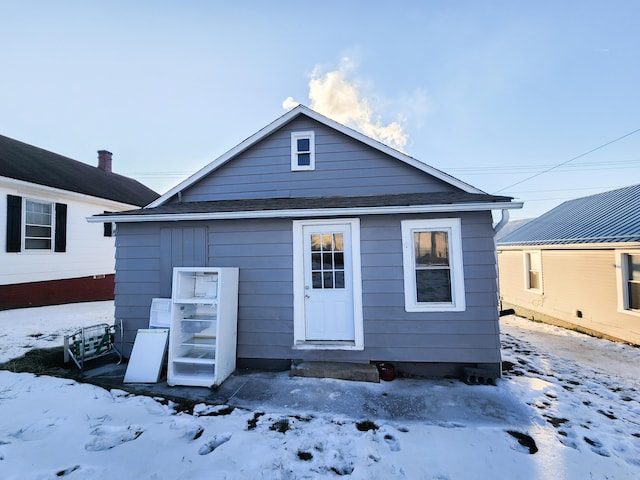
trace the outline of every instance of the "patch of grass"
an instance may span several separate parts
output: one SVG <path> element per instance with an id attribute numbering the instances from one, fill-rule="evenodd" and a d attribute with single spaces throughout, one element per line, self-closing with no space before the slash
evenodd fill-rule
<path id="1" fill-rule="evenodd" d="M 600 409 L 598 409 L 597 412 L 606 417 L 612 420 L 614 420 L 618 418 L 611 412 L 606 412 Z"/>
<path id="2" fill-rule="evenodd" d="M 290 429 L 289 419 L 282 419 L 272 424 L 269 428 L 272 431 L 277 431 L 284 434 L 284 433 Z"/>
<path id="3" fill-rule="evenodd" d="M 544 418 L 552 425 L 556 428 L 558 428 L 563 424 L 569 421 L 568 419 L 564 418 L 560 418 L 554 417 L 550 415 L 544 415 Z"/>
<path id="4" fill-rule="evenodd" d="M 313 459 L 313 457 L 312 453 L 298 450 L 297 454 L 299 459 L 301 460 L 308 461 L 312 459 Z"/>
<path id="5" fill-rule="evenodd" d="M 356 428 L 360 431 L 365 432 L 371 430 L 372 430 L 376 431 L 379 427 L 373 422 L 369 420 L 363 420 L 365 421 L 357 422 L 356 424 Z"/>
<path id="6" fill-rule="evenodd" d="M 295 415 L 292 417 L 301 422 L 309 422 L 314 418 L 313 415 L 312 415 L 305 417 L 299 415 Z"/>
<path id="7" fill-rule="evenodd" d="M 9 361 L 0 365 L 0 369 L 10 371 L 16 373 L 32 373 L 38 375 L 47 375 L 66 378 L 80 379 L 82 373 L 71 363 L 65 365 L 64 360 L 63 347 L 56 347 L 47 349 L 34 349 L 27 352 L 23 356 Z"/>
<path id="8" fill-rule="evenodd" d="M 512 436 L 517 439 L 519 444 L 529 449 L 529 454 L 534 454 L 538 452 L 538 448 L 533 438 L 527 434 L 520 432 L 512 430 L 506 431 Z"/>
<path id="9" fill-rule="evenodd" d="M 231 406 L 224 406 L 223 408 L 219 408 L 219 409 L 204 413 L 200 413 L 197 415 L 203 417 L 206 416 L 223 416 L 231 414 L 234 410 L 235 408 Z"/>
<path id="10" fill-rule="evenodd" d="M 584 438 L 583 436 L 584 441 L 590 445 L 595 447 L 599 447 L 601 446 L 600 442 L 595 441 L 585 436 Z"/>
<path id="11" fill-rule="evenodd" d="M 189 415 L 193 415 L 194 409 L 198 402 L 181 399 L 177 401 L 173 400 L 171 405 L 173 409 L 175 414 L 184 413 Z"/>
<path id="12" fill-rule="evenodd" d="M 266 414 L 263 412 L 255 412 L 253 418 L 247 422 L 248 424 L 247 429 L 249 430 L 253 430 L 256 428 L 259 418 Z"/>
<path id="13" fill-rule="evenodd" d="M 330 470 L 334 473 L 339 476 L 347 475 L 351 475 L 352 474 L 354 470 L 354 466 L 350 464 L 346 465 L 345 465 L 338 467 L 331 467 Z"/>
<path id="14" fill-rule="evenodd" d="M 196 440 L 201 437 L 204 432 L 204 428 L 202 427 L 198 427 L 192 438 L 192 440 Z"/>

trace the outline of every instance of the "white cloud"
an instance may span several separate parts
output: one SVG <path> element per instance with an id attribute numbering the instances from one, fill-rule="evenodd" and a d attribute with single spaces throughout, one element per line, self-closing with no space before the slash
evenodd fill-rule
<path id="1" fill-rule="evenodd" d="M 408 136 L 404 131 L 402 123 L 398 121 L 383 123 L 381 115 L 375 114 L 370 102 L 362 91 L 357 81 L 350 80 L 353 65 L 348 58 L 343 58 L 340 67 L 336 70 L 323 73 L 317 66 L 312 73 L 309 83 L 309 90 L 310 108 L 338 122 L 360 131 L 366 135 L 401 151 L 403 150 L 408 140 Z M 283 108 L 288 109 L 294 108 L 298 103 L 292 97 L 288 97 L 283 103 Z"/>
<path id="2" fill-rule="evenodd" d="M 290 110 L 294 108 L 299 105 L 299 102 L 295 101 L 290 95 L 289 97 L 283 101 L 282 106 L 285 110 Z"/>

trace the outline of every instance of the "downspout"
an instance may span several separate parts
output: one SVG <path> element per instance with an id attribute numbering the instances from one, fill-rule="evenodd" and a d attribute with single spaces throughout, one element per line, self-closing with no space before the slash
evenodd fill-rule
<path id="1" fill-rule="evenodd" d="M 502 209 L 502 216 L 499 222 L 495 225 L 493 229 L 496 234 L 508 223 L 509 219 L 509 211 L 506 209 Z"/>

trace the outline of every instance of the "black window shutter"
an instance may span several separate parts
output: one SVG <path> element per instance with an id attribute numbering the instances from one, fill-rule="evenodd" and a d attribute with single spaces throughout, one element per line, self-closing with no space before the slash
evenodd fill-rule
<path id="1" fill-rule="evenodd" d="M 66 242 L 67 220 L 67 205 L 65 204 L 55 203 L 55 252 L 66 252 Z"/>
<path id="2" fill-rule="evenodd" d="M 113 235 L 113 224 L 110 222 L 104 222 L 104 237 L 112 237 Z M 111 213 L 112 212 L 106 211 L 102 212 L 106 214 Z"/>
<path id="3" fill-rule="evenodd" d="M 21 230 L 22 216 L 21 212 L 22 208 L 22 198 L 19 196 L 7 195 L 7 218 L 6 241 L 6 252 L 20 252 L 21 246 Z"/>

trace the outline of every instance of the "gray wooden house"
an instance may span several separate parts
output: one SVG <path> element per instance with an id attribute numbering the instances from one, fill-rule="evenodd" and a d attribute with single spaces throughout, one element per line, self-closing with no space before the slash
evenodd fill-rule
<path id="1" fill-rule="evenodd" d="M 288 367 L 292 361 L 391 362 L 400 370 L 431 374 L 459 374 L 464 366 L 482 366 L 499 375 L 500 356 L 496 255 L 491 211 L 522 207 L 507 197 L 489 195 L 459 180 L 300 105 L 235 147 L 143 209 L 91 218 L 91 222 L 117 222 L 115 318 L 124 320 L 127 344 L 132 342 L 137 329 L 147 327 L 152 297 L 170 297 L 173 266 L 240 267 L 237 358 L 239 366 L 270 368 Z"/>

